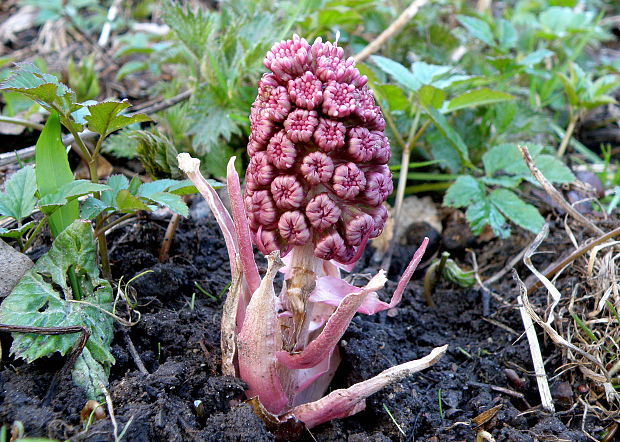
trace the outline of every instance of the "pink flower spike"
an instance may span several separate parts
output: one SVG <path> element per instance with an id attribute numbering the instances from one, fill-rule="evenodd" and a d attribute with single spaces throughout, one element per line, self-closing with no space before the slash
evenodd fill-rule
<path id="1" fill-rule="evenodd" d="M 345 145 L 345 139 L 346 127 L 342 122 L 320 117 L 319 123 L 314 133 L 314 141 L 319 146 L 322 151 L 327 153 L 339 149 Z"/>
<path id="2" fill-rule="evenodd" d="M 346 253 L 346 246 L 344 241 L 340 235 L 336 232 L 332 231 L 321 238 L 317 243 L 315 247 L 314 255 L 320 259 L 329 260 L 336 258 Z"/>
<path id="3" fill-rule="evenodd" d="M 327 193 L 321 193 L 310 200 L 306 207 L 306 214 L 313 228 L 320 231 L 327 229 L 336 223 L 340 217 L 341 213 L 341 210 L 332 199 L 330 199 Z"/>
<path id="4" fill-rule="evenodd" d="M 381 138 L 374 134 L 364 127 L 355 127 L 349 130 L 349 139 L 347 152 L 351 158 L 357 162 L 368 162 L 373 159 L 375 152 L 381 144 L 382 140 Z"/>
<path id="5" fill-rule="evenodd" d="M 316 111 L 310 111 L 302 109 L 297 109 L 289 114 L 284 124 L 288 138 L 295 143 L 305 143 L 310 141 L 315 130 L 318 124 L 318 115 Z"/>
<path id="6" fill-rule="evenodd" d="M 374 231 L 374 221 L 370 215 L 362 214 L 351 219 L 346 223 L 345 230 L 345 240 L 348 245 L 354 246 L 358 246 L 363 242 L 364 237 L 368 237 L 370 233 Z"/>
<path id="7" fill-rule="evenodd" d="M 355 198 L 366 187 L 366 180 L 364 174 L 355 163 L 350 162 L 336 167 L 332 180 L 333 188 L 336 195 L 344 199 L 351 200 Z"/>
<path id="8" fill-rule="evenodd" d="M 284 130 L 282 130 L 272 137 L 267 148 L 267 153 L 272 163 L 279 169 L 287 169 L 293 166 L 297 155 L 297 151 L 293 142 L 288 139 Z"/>
<path id="9" fill-rule="evenodd" d="M 275 44 L 267 54 L 264 60 L 264 65 L 273 72 L 280 81 L 285 82 L 299 75 L 308 70 L 310 58 L 310 46 L 305 39 L 299 37 L 298 35 L 294 35 L 292 40 L 283 41 Z"/>
<path id="10" fill-rule="evenodd" d="M 304 189 L 294 175 L 283 175 L 275 178 L 271 184 L 271 192 L 277 207 L 285 210 L 299 208 L 301 205 L 305 196 Z"/>
<path id="11" fill-rule="evenodd" d="M 290 97 L 297 106 L 309 110 L 311 110 L 318 106 L 322 101 L 323 92 L 322 91 L 322 84 L 312 72 L 308 71 L 302 76 L 288 82 L 288 92 Z"/>
<path id="12" fill-rule="evenodd" d="M 248 167 L 246 175 L 249 174 L 255 185 L 262 186 L 269 185 L 273 180 L 275 176 L 275 168 L 270 163 L 266 152 L 260 151 L 255 154 L 251 159 Z"/>
<path id="13" fill-rule="evenodd" d="M 252 222 L 251 226 L 253 229 L 257 229 L 259 225 L 267 227 L 272 225 L 276 222 L 277 211 L 273 200 L 268 190 L 258 190 L 250 196 L 246 195 L 245 200 L 247 212 Z"/>
<path id="14" fill-rule="evenodd" d="M 292 245 L 301 246 L 307 243 L 310 238 L 310 232 L 307 225 L 305 217 L 301 211 L 289 211 L 282 214 L 278 223 L 278 227 L 280 234 L 285 241 Z"/>
<path id="15" fill-rule="evenodd" d="M 342 118 L 350 115 L 356 109 L 356 101 L 353 95 L 355 88 L 353 85 L 344 83 L 339 83 L 335 81 L 330 81 L 325 88 L 323 94 L 323 104 L 322 109 L 324 113 L 331 117 L 338 118 Z"/>
<path id="16" fill-rule="evenodd" d="M 312 185 L 329 182 L 334 172 L 334 166 L 331 158 L 322 152 L 317 151 L 309 154 L 303 160 L 300 170 L 307 182 Z"/>
<path id="17" fill-rule="evenodd" d="M 420 359 L 404 363 L 390 368 L 370 379 L 356 384 L 346 389 L 341 389 L 333 391 L 328 395 L 314 402 L 299 405 L 281 417 L 281 421 L 294 417 L 304 422 L 308 429 L 337 418 L 341 418 L 353 415 L 365 408 L 365 399 L 385 387 L 433 365 L 447 352 L 448 345 L 433 349 L 430 354 Z"/>

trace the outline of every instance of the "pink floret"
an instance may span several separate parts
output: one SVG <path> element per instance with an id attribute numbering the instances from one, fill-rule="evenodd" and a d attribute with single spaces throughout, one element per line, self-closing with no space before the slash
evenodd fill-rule
<path id="1" fill-rule="evenodd" d="M 317 230 L 321 231 L 330 227 L 336 223 L 340 217 L 341 213 L 340 209 L 327 193 L 321 193 L 310 200 L 310 201 L 306 207 L 306 215 L 308 218 L 312 227 Z"/>
<path id="2" fill-rule="evenodd" d="M 325 88 L 323 94 L 323 104 L 322 109 L 324 113 L 333 118 L 342 118 L 350 115 L 356 109 L 356 101 L 353 95 L 355 88 L 353 85 L 344 83 L 339 83 L 335 81 L 330 81 Z"/>
<path id="3" fill-rule="evenodd" d="M 322 84 L 313 73 L 308 71 L 302 76 L 288 82 L 288 92 L 293 103 L 299 107 L 311 110 L 318 106 L 322 101 L 323 95 L 322 88 Z"/>
<path id="4" fill-rule="evenodd" d="M 294 143 L 287 138 L 285 130 L 282 130 L 272 137 L 267 148 L 267 153 L 271 162 L 279 169 L 287 169 L 292 167 L 295 161 L 297 154 Z"/>
<path id="5" fill-rule="evenodd" d="M 278 227 L 281 237 L 291 245 L 300 246 L 306 244 L 309 240 L 311 235 L 307 225 L 305 217 L 301 211 L 288 211 L 283 213 L 278 223 Z"/>
<path id="6" fill-rule="evenodd" d="M 347 254 L 347 249 L 344 240 L 337 232 L 331 231 L 322 237 L 315 246 L 315 251 L 314 253 L 316 257 L 326 260 L 337 258 Z"/>
<path id="7" fill-rule="evenodd" d="M 303 73 L 309 68 L 310 54 L 310 46 L 305 39 L 301 38 L 297 35 L 294 35 L 292 40 L 281 41 L 280 43 L 276 43 L 267 54 L 264 60 L 264 65 L 273 72 L 278 79 L 285 82 Z"/>
<path id="8" fill-rule="evenodd" d="M 320 118 L 319 123 L 314 133 L 313 137 L 315 142 L 323 152 L 330 152 L 339 149 L 345 145 L 345 139 L 346 127 L 342 122 L 333 120 L 326 118 Z"/>
<path id="9" fill-rule="evenodd" d="M 366 180 L 364 174 L 355 163 L 350 162 L 339 166 L 335 169 L 332 180 L 334 192 L 340 197 L 347 200 L 353 200 L 360 192 L 364 190 L 366 184 Z"/>
<path id="10" fill-rule="evenodd" d="M 303 187 L 294 175 L 277 176 L 271 183 L 270 190 L 277 207 L 284 210 L 299 208 L 301 205 L 305 196 L 305 192 Z"/>
<path id="11" fill-rule="evenodd" d="M 312 138 L 312 136 L 318 124 L 318 115 L 316 111 L 310 111 L 303 109 L 297 109 L 289 114 L 288 118 L 285 120 L 284 125 L 288 138 L 295 143 L 302 143 L 309 142 Z"/>
<path id="12" fill-rule="evenodd" d="M 303 160 L 300 170 L 307 182 L 312 185 L 316 185 L 329 182 L 334 172 L 334 166 L 333 162 L 329 156 L 322 152 L 317 151 L 309 154 Z"/>

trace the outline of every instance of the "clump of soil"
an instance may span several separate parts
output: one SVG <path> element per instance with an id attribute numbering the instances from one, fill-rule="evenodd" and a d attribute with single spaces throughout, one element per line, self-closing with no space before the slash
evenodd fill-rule
<path id="1" fill-rule="evenodd" d="M 421 294 L 421 280 L 412 280 L 398 309 L 371 316 L 357 315 L 341 341 L 343 360 L 331 388 L 342 388 L 370 377 L 391 366 L 427 355 L 432 348 L 450 343 L 448 353 L 435 366 L 368 398 L 366 410 L 352 417 L 327 423 L 302 434 L 303 440 L 355 441 L 420 440 L 472 440 L 480 429 L 487 429 L 498 441 L 531 441 L 544 439 L 589 440 L 581 431 L 581 411 L 563 411 L 552 416 L 542 412 L 526 340 L 521 337 L 523 326 L 515 305 L 516 291 L 508 274 L 498 291 L 509 304 L 504 306 L 491 298 L 488 318 L 483 316 L 482 293 L 476 289 L 459 289 L 440 282 L 434 296 L 437 308 L 427 307 Z M 128 441 L 178 440 L 231 441 L 264 441 L 276 439 L 243 401 L 244 382 L 220 374 L 219 326 L 223 300 L 230 276 L 225 244 L 211 215 L 184 220 L 179 227 L 167 264 L 157 262 L 157 252 L 165 230 L 166 220 L 144 219 L 116 229 L 108 237 L 114 276 L 128 278 L 151 269 L 133 283 L 142 319 L 132 328 L 117 325 L 112 351 L 117 361 L 111 371 L 109 388 L 118 429 Z M 28 365 L 7 356 L 10 340 L 7 335 L 2 336 L 3 366 L 0 372 L 0 423 L 23 422 L 27 435 L 90 441 L 111 440 L 114 430 L 110 418 L 93 423 L 86 429 L 79 423 L 80 412 L 86 401 L 85 395 L 66 378 L 48 407 L 40 405 L 53 374 L 62 366 L 63 358 L 55 357 Z M 480 268 L 492 274 L 519 252 L 530 239 L 516 232 L 510 241 L 495 240 L 477 251 Z M 540 336 L 549 374 L 562 364 L 559 350 Z M 377 271 L 370 262 L 372 253 L 368 250 L 355 271 L 361 274 Z M 498 405 L 495 416 L 478 428 L 472 418 Z M 402 268 L 416 246 L 399 249 L 394 266 Z M 130 351 L 127 335 L 135 347 L 147 372 L 140 372 Z M 553 379 L 551 388 L 566 390 L 566 379 L 561 375 Z M 602 427 L 588 418 L 585 427 L 595 434 Z M 397 284 L 392 280 L 381 295 L 386 299 Z M 506 370 L 511 369 L 512 381 L 507 378 Z"/>

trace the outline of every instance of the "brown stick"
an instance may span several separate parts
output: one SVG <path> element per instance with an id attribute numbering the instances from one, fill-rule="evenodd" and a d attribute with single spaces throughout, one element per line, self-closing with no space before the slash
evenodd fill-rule
<path id="1" fill-rule="evenodd" d="M 417 13 L 420 7 L 426 4 L 429 0 L 414 0 L 388 28 L 384 30 L 381 34 L 360 52 L 353 57 L 356 62 L 364 61 L 369 56 L 376 52 L 387 40 L 395 34 L 411 20 Z"/>
<path id="2" fill-rule="evenodd" d="M 169 257 L 169 253 L 172 242 L 179 223 L 181 219 L 181 214 L 174 213 L 171 218 L 167 227 L 164 238 L 162 242 L 159 254 L 159 261 L 162 263 L 167 261 Z"/>
<path id="3" fill-rule="evenodd" d="M 131 339 L 127 330 L 123 329 L 122 331 L 123 337 L 130 353 L 137 367 L 142 374 L 146 375 L 150 374 L 144 365 Z"/>
<path id="4" fill-rule="evenodd" d="M 557 189 L 549 182 L 535 165 L 527 147 L 519 145 L 518 148 L 526 164 L 535 178 L 541 185 L 547 194 L 561 207 L 578 222 L 597 235 L 603 235 L 604 231 L 600 229 L 568 203 Z"/>
<path id="5" fill-rule="evenodd" d="M 55 393 L 60 381 L 73 366 L 80 355 L 90 336 L 90 330 L 83 326 L 49 327 L 15 326 L 17 325 L 0 324 L 0 332 L 23 333 L 28 333 L 44 335 L 60 335 L 77 333 L 81 333 L 69 355 L 67 360 L 61 369 L 54 375 L 47 392 L 40 405 L 45 405 L 49 404 Z"/>

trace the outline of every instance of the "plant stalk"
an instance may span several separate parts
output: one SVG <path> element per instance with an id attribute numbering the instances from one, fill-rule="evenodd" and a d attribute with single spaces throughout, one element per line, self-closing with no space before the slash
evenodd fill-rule
<path id="1" fill-rule="evenodd" d="M 39 131 L 43 131 L 43 125 L 38 123 L 23 119 L 11 117 L 0 115 L 0 123 L 6 123 L 18 125 L 35 130 Z"/>
<path id="2" fill-rule="evenodd" d="M 571 117 L 564 136 L 558 149 L 557 153 L 557 157 L 560 158 L 564 155 L 577 123 L 579 119 L 579 113 L 578 113 Z"/>
<path id="3" fill-rule="evenodd" d="M 167 227 L 165 235 L 160 249 L 159 256 L 159 261 L 163 263 L 168 260 L 170 248 L 176 231 L 178 226 L 181 219 L 181 214 L 174 213 L 171 218 Z"/>

